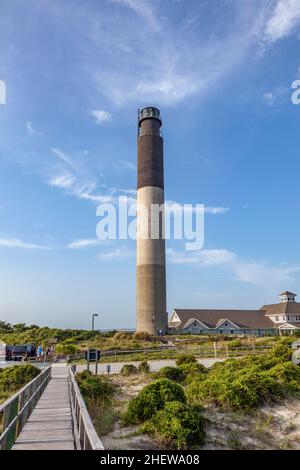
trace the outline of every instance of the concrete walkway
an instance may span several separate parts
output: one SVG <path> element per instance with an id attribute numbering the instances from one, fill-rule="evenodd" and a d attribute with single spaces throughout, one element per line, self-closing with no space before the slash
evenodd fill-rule
<path id="1" fill-rule="evenodd" d="M 70 400 L 68 380 L 68 368 L 63 364 L 54 364 L 52 367 L 52 373 L 50 381 L 14 445 L 12 450 L 75 450 L 73 432 Z"/>

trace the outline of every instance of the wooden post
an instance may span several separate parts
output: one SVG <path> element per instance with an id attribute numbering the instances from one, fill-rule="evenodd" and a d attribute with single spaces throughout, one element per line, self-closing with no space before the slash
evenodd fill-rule
<path id="1" fill-rule="evenodd" d="M 91 370 L 90 369 L 90 351 L 88 348 L 87 355 L 87 371 Z"/>
<path id="2" fill-rule="evenodd" d="M 96 357 L 95 372 L 95 376 L 99 375 L 98 374 L 98 349 L 96 349 Z"/>
<path id="3" fill-rule="evenodd" d="M 216 359 L 217 357 L 217 348 L 216 341 L 214 341 L 213 345 L 214 343 L 214 353 Z"/>

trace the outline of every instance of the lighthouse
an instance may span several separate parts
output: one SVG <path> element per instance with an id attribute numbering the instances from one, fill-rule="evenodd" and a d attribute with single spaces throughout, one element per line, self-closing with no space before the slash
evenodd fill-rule
<path id="1" fill-rule="evenodd" d="M 137 254 L 136 277 L 136 304 L 137 332 L 144 332 L 154 335 L 166 333 L 167 327 L 166 296 L 166 273 L 164 227 L 164 173 L 163 150 L 163 138 L 161 132 L 162 121 L 159 109 L 152 107 L 147 107 L 138 111 L 138 163 L 137 186 Z M 159 213 L 155 211 L 155 207 L 160 208 Z"/>

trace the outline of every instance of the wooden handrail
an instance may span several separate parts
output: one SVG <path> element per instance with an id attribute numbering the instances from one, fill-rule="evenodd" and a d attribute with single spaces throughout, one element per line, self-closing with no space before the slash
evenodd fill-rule
<path id="1" fill-rule="evenodd" d="M 71 403 L 71 408 L 73 420 L 73 427 L 76 449 L 79 450 L 104 450 L 104 447 L 96 432 L 88 412 L 73 372 L 69 366 L 70 389 Z"/>
<path id="2" fill-rule="evenodd" d="M 10 450 L 23 428 L 50 379 L 51 375 L 51 367 L 49 367 L 43 371 L 36 377 L 15 394 L 3 403 L 0 407 L 0 414 L 3 414 L 2 429 L 0 436 L 0 450 Z"/>

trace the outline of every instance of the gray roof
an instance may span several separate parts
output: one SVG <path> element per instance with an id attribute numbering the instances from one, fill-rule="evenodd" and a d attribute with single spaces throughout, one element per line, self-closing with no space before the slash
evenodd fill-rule
<path id="1" fill-rule="evenodd" d="M 180 323 L 174 323 L 174 326 L 179 326 L 183 327 L 189 320 L 196 319 L 200 321 L 209 328 L 215 328 L 221 319 L 226 319 L 232 322 L 239 327 L 243 329 L 257 329 L 274 328 L 274 323 L 269 318 L 265 316 L 265 312 L 262 310 L 222 310 L 200 309 L 174 309 L 180 320 Z"/>
<path id="2" fill-rule="evenodd" d="M 300 303 L 298 302 L 279 302 L 281 303 L 272 304 L 268 304 L 261 307 L 261 310 L 265 311 L 266 316 L 267 315 L 271 315 L 290 314 L 300 314 Z"/>

